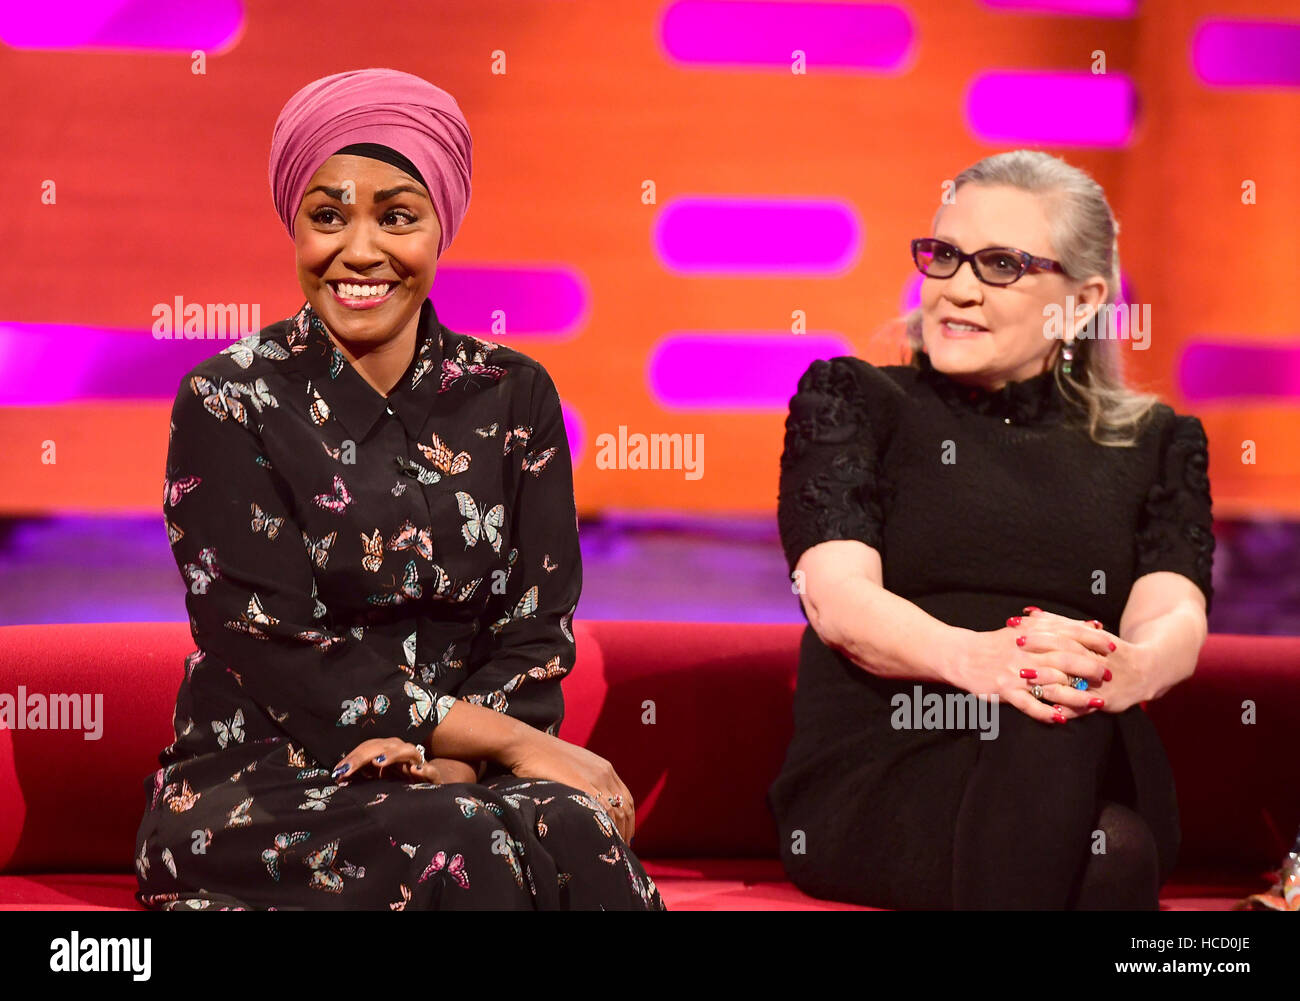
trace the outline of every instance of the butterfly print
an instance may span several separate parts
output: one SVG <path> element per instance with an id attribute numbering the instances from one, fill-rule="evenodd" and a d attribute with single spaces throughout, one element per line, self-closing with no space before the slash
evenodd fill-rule
<path id="1" fill-rule="evenodd" d="M 315 645 L 321 653 L 325 653 L 346 642 L 344 637 L 317 630 L 306 630 L 294 634 L 295 638 Z"/>
<path id="2" fill-rule="evenodd" d="M 322 569 L 326 568 L 330 554 L 330 550 L 337 537 L 337 531 L 332 531 L 320 539 L 315 541 L 303 532 L 303 538 L 307 551 L 315 566 Z"/>
<path id="3" fill-rule="evenodd" d="M 191 593 L 205 594 L 214 580 L 221 577 L 219 566 L 217 562 L 215 550 L 211 548 L 200 549 L 198 563 L 186 563 L 183 568 L 183 575 Z"/>
<path id="4" fill-rule="evenodd" d="M 402 495 L 405 491 L 407 484 L 401 481 L 396 481 L 391 491 L 392 495 L 396 497 Z"/>
<path id="5" fill-rule="evenodd" d="M 374 717 L 385 714 L 389 707 L 390 701 L 387 696 L 380 694 L 368 701 L 364 696 L 359 696 L 345 700 L 341 703 L 343 710 L 337 725 L 354 725 L 360 720 L 364 723 L 374 723 Z"/>
<path id="6" fill-rule="evenodd" d="M 615 831 L 613 824 L 608 815 L 600 805 L 594 802 L 584 794 L 571 794 L 568 798 L 591 811 L 597 825 L 606 837 L 612 837 Z"/>
<path id="7" fill-rule="evenodd" d="M 440 724 L 456 700 L 450 696 L 440 696 L 436 698 L 427 690 L 407 680 L 403 687 L 403 691 L 411 701 L 409 708 L 410 726 L 415 727 L 425 722 L 436 711 L 436 722 Z"/>
<path id="8" fill-rule="evenodd" d="M 499 422 L 494 422 L 489 425 L 475 428 L 475 433 L 481 437 L 486 438 L 492 437 L 496 435 L 499 429 Z"/>
<path id="9" fill-rule="evenodd" d="M 339 351 L 337 347 L 332 347 L 330 362 L 330 375 L 332 379 L 337 379 L 338 375 L 342 372 L 344 366 L 347 362 L 343 354 Z"/>
<path id="10" fill-rule="evenodd" d="M 190 786 L 187 780 L 182 780 L 179 788 L 174 784 L 168 786 L 164 793 L 163 798 L 172 812 L 178 813 L 190 810 L 202 795 L 194 791 Z"/>
<path id="11" fill-rule="evenodd" d="M 310 871 L 309 884 L 312 888 L 339 894 L 343 889 L 343 874 L 334 868 L 339 844 L 338 839 L 330 842 L 317 851 L 307 854 L 304 861 Z"/>
<path id="12" fill-rule="evenodd" d="M 500 531 L 505 522 L 504 505 L 499 503 L 487 510 L 480 509 L 470 494 L 459 490 L 455 495 L 461 516 L 467 519 L 462 528 L 462 534 L 466 541 L 466 548 L 474 546 L 480 537 L 489 542 L 495 552 L 500 553 L 502 542 Z"/>
<path id="13" fill-rule="evenodd" d="M 403 456 L 395 456 L 394 461 L 400 471 L 414 478 L 423 485 L 431 485 L 440 481 L 442 477 L 441 473 L 429 469 L 418 463 Z"/>
<path id="14" fill-rule="evenodd" d="M 525 681 L 530 679 L 539 681 L 562 677 L 568 673 L 567 669 L 561 667 L 560 657 L 557 655 L 544 665 L 531 668 L 527 671 L 514 677 L 501 688 L 504 693 L 512 693 Z"/>
<path id="15" fill-rule="evenodd" d="M 461 659 L 452 659 L 451 655 L 455 649 L 455 642 L 452 641 L 442 655 L 438 663 L 421 669 L 421 680 L 427 685 L 431 685 L 450 671 L 462 668 L 465 662 Z"/>
<path id="16" fill-rule="evenodd" d="M 480 377 L 492 382 L 499 380 L 505 373 L 505 369 L 487 363 L 487 359 L 491 352 L 500 346 L 486 342 L 477 342 L 478 346 L 474 351 L 472 356 L 467 352 L 465 342 L 460 342 L 457 346 L 454 357 L 444 359 L 442 365 L 442 377 L 439 393 L 445 392 L 459 380 Z"/>
<path id="17" fill-rule="evenodd" d="M 421 598 L 424 589 L 420 583 L 416 564 L 413 560 L 408 562 L 403 572 L 403 579 L 396 593 L 371 594 L 367 600 L 373 604 L 386 605 L 400 604 L 409 600 Z"/>
<path id="18" fill-rule="evenodd" d="M 469 453 L 465 452 L 454 453 L 440 438 L 437 434 L 433 433 L 431 437 L 432 447 L 417 442 L 417 446 L 434 468 L 444 475 L 453 475 L 467 471 L 471 460 Z"/>
<path id="19" fill-rule="evenodd" d="M 247 427 L 251 427 L 251 419 L 240 397 L 240 384 L 229 382 L 217 383 L 202 376 L 192 376 L 189 380 L 189 384 L 194 393 L 203 398 L 203 404 L 206 410 L 220 421 L 233 420 Z"/>
<path id="20" fill-rule="evenodd" d="M 174 547 L 185 535 L 184 531 L 177 525 L 165 518 L 165 522 L 170 546 Z"/>
<path id="21" fill-rule="evenodd" d="M 559 564 L 552 561 L 549 554 L 544 554 L 542 565 L 543 569 L 549 574 L 558 568 Z"/>
<path id="22" fill-rule="evenodd" d="M 411 898 L 411 890 L 404 884 L 399 884 L 402 899 L 398 901 L 389 903 L 390 908 L 395 911 L 404 911 Z"/>
<path id="23" fill-rule="evenodd" d="M 413 859 L 420 846 L 416 844 L 403 843 L 399 845 L 390 835 L 389 839 L 391 846 L 400 848 L 409 857 Z"/>
<path id="24" fill-rule="evenodd" d="M 542 471 L 557 453 L 557 447 L 550 447 L 537 453 L 529 452 L 522 461 L 521 470 L 531 473 L 535 476 L 539 476 Z"/>
<path id="25" fill-rule="evenodd" d="M 219 747 L 223 749 L 231 742 L 242 743 L 244 739 L 244 720 L 242 709 L 237 709 L 232 719 L 225 721 L 217 720 L 211 721 L 211 726 L 217 737 Z"/>
<path id="26" fill-rule="evenodd" d="M 281 862 L 284 857 L 294 846 L 310 838 L 310 832 L 280 833 L 274 836 L 274 847 L 262 850 L 261 857 L 271 878 L 278 882 L 281 877 Z"/>
<path id="27" fill-rule="evenodd" d="M 378 573 L 381 568 L 384 550 L 383 539 L 377 527 L 369 537 L 363 533 L 360 535 L 363 551 L 361 562 L 362 566 L 367 570 L 373 573 Z"/>
<path id="28" fill-rule="evenodd" d="M 352 501 L 352 497 L 341 477 L 334 475 L 333 480 L 333 494 L 318 494 L 313 497 L 314 503 L 319 507 L 333 512 L 340 515 Z"/>
<path id="29" fill-rule="evenodd" d="M 311 384 L 309 379 L 307 388 L 311 399 L 308 408 L 309 416 L 315 426 L 322 426 L 330 419 L 331 413 L 329 406 Z M 327 447 L 327 450 L 335 460 L 339 458 L 338 450 L 330 451 Z"/>
<path id="30" fill-rule="evenodd" d="M 227 821 L 226 828 L 246 826 L 252 822 L 248 812 L 253 802 L 253 797 L 248 797 L 242 801 L 229 811 L 227 815 Z"/>
<path id="31" fill-rule="evenodd" d="M 147 879 L 150 863 L 147 857 L 147 842 L 141 842 L 140 846 L 140 850 L 135 860 L 136 869 L 141 879 Z"/>
<path id="32" fill-rule="evenodd" d="M 242 338 L 221 351 L 220 354 L 229 356 L 243 369 L 249 368 L 257 356 L 279 361 L 290 357 L 289 351 L 275 341 L 262 341 L 260 332 L 255 332 Z"/>
<path id="33" fill-rule="evenodd" d="M 284 517 L 273 518 L 262 509 L 253 501 L 250 506 L 252 515 L 251 530 L 255 535 L 265 530 L 269 540 L 274 540 L 285 521 Z"/>
<path id="34" fill-rule="evenodd" d="M 388 549 L 395 551 L 399 551 L 412 548 L 420 555 L 427 560 L 431 560 L 433 556 L 433 542 L 431 532 L 429 528 L 418 529 L 408 518 L 387 543 Z"/>
<path id="35" fill-rule="evenodd" d="M 445 871 L 462 889 L 469 889 L 470 883 L 463 856 L 457 853 L 448 860 L 447 852 L 439 850 L 436 854 L 417 881 L 422 883 L 439 872 Z"/>
<path id="36" fill-rule="evenodd" d="M 503 442 L 503 454 L 507 454 L 514 448 L 527 445 L 533 432 L 532 426 L 520 425 L 506 432 Z"/>
<path id="37" fill-rule="evenodd" d="M 328 786 L 320 788 L 308 788 L 303 791 L 308 800 L 298 806 L 299 810 L 324 811 L 331 795 L 338 791 L 339 786 Z"/>
<path id="38" fill-rule="evenodd" d="M 513 621 L 520 619 L 533 617 L 538 607 L 538 586 L 532 585 L 519 600 L 514 609 L 506 615 L 496 620 L 490 627 L 491 633 L 496 634 Z"/>
<path id="39" fill-rule="evenodd" d="M 291 767 L 298 768 L 302 768 L 306 766 L 306 755 L 304 750 L 291 743 L 287 745 L 287 764 Z"/>
<path id="40" fill-rule="evenodd" d="M 169 848 L 163 847 L 160 854 L 163 863 L 174 879 L 177 875 L 177 871 L 173 855 Z"/>
<path id="41" fill-rule="evenodd" d="M 201 482 L 201 478 L 196 476 L 184 476 L 176 479 L 165 478 L 164 485 L 164 506 L 175 507 L 184 496 L 198 487 Z"/>
<path id="42" fill-rule="evenodd" d="M 571 627 L 573 616 L 577 606 L 560 619 L 560 627 L 562 632 L 570 643 L 574 643 L 574 638 Z"/>
<path id="43" fill-rule="evenodd" d="M 257 594 L 253 592 L 246 610 L 241 613 L 240 621 L 226 621 L 225 626 L 233 630 L 246 633 L 260 639 L 266 639 L 267 635 L 261 627 L 272 626 L 279 623 L 279 619 L 267 615 L 264 610 Z"/>

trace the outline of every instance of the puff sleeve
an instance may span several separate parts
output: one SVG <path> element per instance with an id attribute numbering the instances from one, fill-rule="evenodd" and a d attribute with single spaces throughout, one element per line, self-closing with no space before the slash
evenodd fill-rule
<path id="1" fill-rule="evenodd" d="M 778 499 L 778 525 L 783 550 L 791 573 L 805 550 L 827 540 L 856 540 L 882 550 L 884 521 L 878 454 L 889 425 L 884 414 L 874 412 L 863 383 L 867 363 L 848 356 L 814 361 L 801 377 L 786 420 Z"/>
<path id="2" fill-rule="evenodd" d="M 1136 562 L 1134 578 L 1156 571 L 1176 572 L 1190 578 L 1205 594 L 1208 613 L 1213 599 L 1212 568 L 1215 539 L 1212 532 L 1212 504 L 1208 471 L 1208 441 L 1201 421 L 1193 416 L 1176 414 L 1165 434 L 1162 450 L 1161 468 L 1144 501 L 1136 536 Z"/>
<path id="3" fill-rule="evenodd" d="M 201 375 L 184 379 L 173 405 L 164 506 L 176 562 L 187 585 L 185 600 L 194 640 L 203 656 L 192 683 L 223 686 L 226 672 L 235 678 L 236 691 L 267 715 L 252 728 L 261 731 L 270 721 L 328 769 L 366 738 L 387 736 L 427 744 L 430 732 L 456 701 L 419 686 L 393 662 L 349 632 L 333 632 L 317 619 L 313 566 L 302 533 L 294 519 L 290 491 L 264 455 L 255 421 L 224 392 L 200 398 Z M 363 732 L 354 723 L 359 699 L 366 707 L 383 706 Z"/>
<path id="4" fill-rule="evenodd" d="M 574 666 L 577 653 L 571 624 L 583 583 L 571 457 L 559 396 L 551 377 L 539 366 L 530 404 L 531 435 L 527 445 L 512 452 L 519 480 L 511 509 L 511 561 L 503 586 L 488 603 L 484 647 L 477 646 L 470 673 L 455 693 L 460 699 L 492 708 L 554 735 L 564 715 L 561 681 Z"/>

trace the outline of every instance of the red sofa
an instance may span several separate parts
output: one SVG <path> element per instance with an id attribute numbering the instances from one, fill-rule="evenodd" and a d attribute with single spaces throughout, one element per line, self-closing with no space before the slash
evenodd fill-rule
<path id="1" fill-rule="evenodd" d="M 635 849 L 657 882 L 670 909 L 854 909 L 806 896 L 785 879 L 776 852 L 776 830 L 764 800 L 767 786 L 780 767 L 789 735 L 800 626 L 690 623 L 578 622 L 578 667 L 564 682 L 568 709 L 561 735 L 611 759 L 638 801 Z M 183 622 L 1 627 L 0 632 L 0 693 L 103 693 L 102 739 L 88 742 L 80 731 L 0 730 L 0 909 L 134 909 L 133 839 L 143 804 L 142 779 L 157 767 L 155 755 L 169 740 L 174 697 L 192 641 Z M 1300 817 L 1293 765 L 1300 736 L 1300 638 L 1212 635 L 1193 679 L 1150 707 L 1176 771 L 1184 837 L 1179 869 L 1161 894 L 1169 909 L 1225 909 L 1244 894 L 1266 888 L 1261 876 L 1288 851 Z M 1257 723 L 1241 723 L 1245 699 L 1257 706 Z M 653 700 L 657 722 L 642 723 L 644 701 Z"/>

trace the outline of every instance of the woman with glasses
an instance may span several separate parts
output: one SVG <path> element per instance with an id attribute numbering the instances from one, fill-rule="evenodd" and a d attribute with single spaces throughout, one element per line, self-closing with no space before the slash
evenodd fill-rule
<path id="1" fill-rule="evenodd" d="M 1199 420 L 1125 386 L 1117 341 L 1102 320 L 1119 296 L 1118 227 L 1101 188 L 1083 172 L 1042 152 L 1014 151 L 980 161 L 957 176 L 954 201 L 939 208 L 931 236 L 912 242 L 913 260 L 924 277 L 920 307 L 907 318 L 910 364 L 877 367 L 851 356 L 812 363 L 791 402 L 781 463 L 779 523 L 783 546 L 808 625 L 802 641 L 791 744 L 769 795 L 786 871 L 811 895 L 881 907 L 928 909 L 1155 909 L 1180 841 L 1174 781 L 1161 743 L 1142 706 L 1192 675 L 1208 629 L 1213 541 L 1206 435 Z"/>

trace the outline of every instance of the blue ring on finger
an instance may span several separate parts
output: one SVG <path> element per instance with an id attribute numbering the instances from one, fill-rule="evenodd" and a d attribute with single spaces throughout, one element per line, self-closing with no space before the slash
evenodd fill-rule
<path id="1" fill-rule="evenodd" d="M 1087 690 L 1089 686 L 1087 680 L 1081 677 L 1071 677 L 1070 682 L 1072 687 L 1078 690 Z"/>

